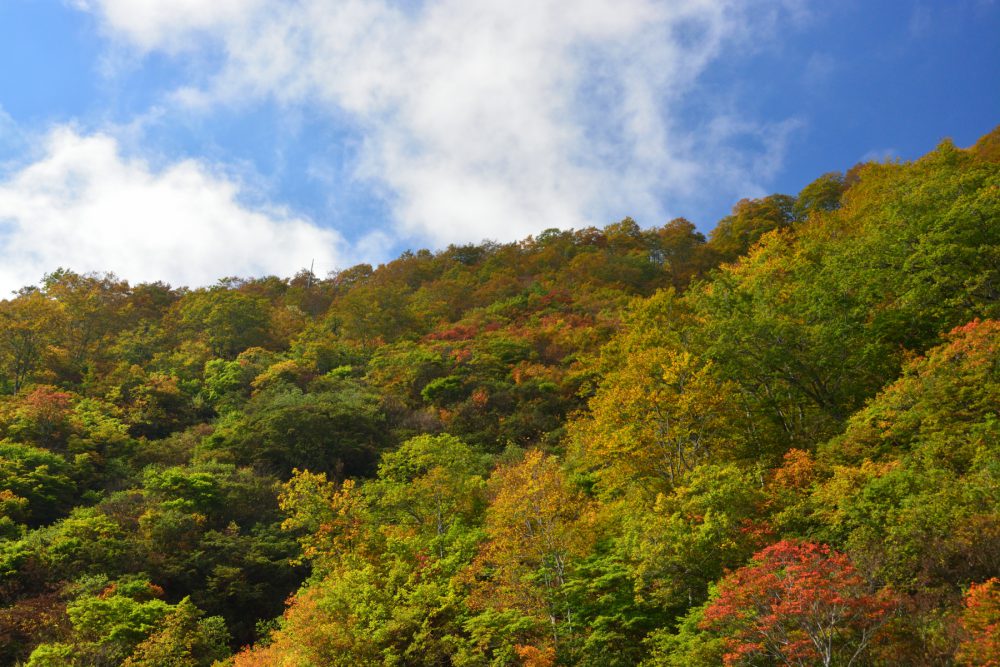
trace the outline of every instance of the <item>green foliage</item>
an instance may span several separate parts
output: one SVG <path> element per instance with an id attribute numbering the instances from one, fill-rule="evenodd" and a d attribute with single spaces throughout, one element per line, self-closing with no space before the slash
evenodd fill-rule
<path id="1" fill-rule="evenodd" d="M 206 399 L 221 413 L 238 408 L 249 398 L 251 382 L 261 370 L 250 364 L 242 363 L 238 360 L 228 361 L 221 359 L 213 359 L 205 364 L 204 381 L 204 391 Z"/>
<path id="2" fill-rule="evenodd" d="M 77 647 L 61 643 L 46 643 L 38 646 L 31 654 L 26 667 L 76 667 L 81 664 L 80 657 Z"/>
<path id="3" fill-rule="evenodd" d="M 72 626 L 72 633 L 68 642 L 52 645 L 42 645 L 35 649 L 28 661 L 28 665 L 60 665 L 118 664 L 128 656 L 136 645 L 152 634 L 171 610 L 171 606 L 159 598 L 163 591 L 142 578 L 132 578 L 109 582 L 104 577 L 85 581 L 83 592 L 66 607 Z"/>
<path id="4" fill-rule="evenodd" d="M 704 600 L 710 584 L 728 569 L 738 565 L 771 538 L 771 528 L 760 518 L 765 495 L 760 482 L 760 470 L 747 470 L 735 465 L 701 465 L 689 475 L 684 486 L 674 489 L 671 494 L 658 496 L 652 508 L 637 507 L 629 502 L 623 506 L 623 547 L 636 581 L 636 593 L 668 609 L 683 609 Z"/>
<path id="5" fill-rule="evenodd" d="M 714 667 L 723 664 L 727 650 L 726 639 L 716 634 L 704 632 L 701 628 L 705 609 L 708 605 L 707 601 L 704 605 L 694 607 L 679 621 L 676 631 L 672 632 L 667 628 L 661 628 L 652 632 L 646 640 L 650 652 L 649 657 L 641 664 L 648 667 Z"/>
<path id="6" fill-rule="evenodd" d="M 356 382 L 344 380 L 336 390 L 316 394 L 303 392 L 295 387 L 283 388 L 255 396 L 243 412 L 226 415 L 205 443 L 205 451 L 218 458 L 254 466 L 287 477 L 293 468 L 306 468 L 311 470 L 351 475 L 363 474 L 374 469 L 376 453 L 387 441 L 381 426 L 384 421 L 376 396 Z"/>
<path id="7" fill-rule="evenodd" d="M 4 387 L 16 393 L 34 376 L 46 358 L 52 356 L 52 348 L 58 341 L 59 331 L 63 324 L 65 315 L 59 304 L 49 299 L 38 290 L 29 290 L 13 300 L 0 301 L 0 369 L 3 373 Z"/>
<path id="8" fill-rule="evenodd" d="M 595 552 L 577 565 L 568 579 L 566 593 L 577 616 L 579 626 L 577 644 L 572 653 L 575 664 L 612 667 L 638 664 L 646 652 L 643 642 L 647 634 L 670 620 L 671 614 L 663 607 L 646 599 L 638 599 L 635 594 L 637 583 L 633 570 L 614 550 L 600 544 Z"/>
<path id="9" fill-rule="evenodd" d="M 464 383 L 460 377 L 452 375 L 431 380 L 421 391 L 421 397 L 428 403 L 434 405 L 443 406 L 457 401 L 461 399 L 465 393 Z"/>
<path id="10" fill-rule="evenodd" d="M 189 293 L 177 303 L 175 312 L 178 327 L 197 333 L 210 348 L 214 356 L 232 360 L 241 352 L 252 347 L 267 347 L 270 342 L 270 306 L 263 298 L 221 288 Z"/>
<path id="11" fill-rule="evenodd" d="M 52 521 L 71 507 L 76 488 L 72 466 L 61 456 L 40 448 L 2 440 L 0 446 L 0 497 L 3 503 L 3 516 L 18 522 L 37 525 Z"/>
<path id="12" fill-rule="evenodd" d="M 85 579 L 79 587 L 83 590 L 66 608 L 73 629 L 65 642 L 40 644 L 32 653 L 27 664 L 40 666 L 59 665 L 106 665 L 119 664 L 131 667 L 207 667 L 228 654 L 228 633 L 220 617 L 203 618 L 203 613 L 186 597 L 176 605 L 171 605 L 159 599 L 163 591 L 146 580 L 134 577 L 111 582 L 104 578 Z"/>
<path id="13" fill-rule="evenodd" d="M 456 537 L 456 528 L 475 526 L 485 506 L 485 459 L 455 437 L 447 435 L 434 436 L 424 435 L 408 440 L 395 451 L 384 455 L 379 466 L 377 479 L 364 486 L 377 520 L 411 526 L 428 540 L 428 544 L 443 560 L 450 541 Z"/>
<path id="14" fill-rule="evenodd" d="M 988 578 L 1000 565 L 994 556 L 1000 539 L 1000 492 L 994 478 L 1000 468 L 1000 427 L 995 414 L 1000 377 L 997 352 L 1000 347 L 1000 326 L 994 321 L 972 323 L 951 333 L 949 342 L 908 364 L 900 378 L 850 421 L 847 432 L 821 449 L 823 457 L 839 464 L 814 492 L 815 515 L 831 536 L 872 559 L 872 567 L 895 586 L 927 595 L 947 595 L 954 586 Z"/>
<path id="15" fill-rule="evenodd" d="M 720 220 L 710 235 L 710 247 L 727 260 L 732 260 L 744 254 L 767 233 L 789 227 L 795 220 L 797 204 L 795 198 L 785 195 L 772 195 L 764 198 L 752 200 L 743 199 L 734 206 L 732 214 Z"/>
<path id="16" fill-rule="evenodd" d="M 823 175 L 803 188 L 798 195 L 794 207 L 794 214 L 797 219 L 804 220 L 812 213 L 819 212 L 833 211 L 840 207 L 841 199 L 846 189 L 845 180 L 842 174 L 834 172 Z"/>
<path id="17" fill-rule="evenodd" d="M 227 642 L 229 638 L 223 619 L 219 617 L 202 618 L 203 614 L 188 598 L 183 598 L 163 620 L 160 629 L 146 638 L 122 664 L 126 667 L 210 667 L 215 661 L 225 658 L 229 652 Z"/>
<path id="18" fill-rule="evenodd" d="M 83 574 L 115 573 L 124 571 L 124 562 L 131 552 L 126 533 L 122 527 L 106 514 L 93 507 L 78 507 L 73 510 L 69 516 L 51 525 L 30 533 L 20 541 L 18 551 L 32 561 L 40 561 L 49 572 L 61 579 L 78 577 Z M 14 577 L 32 573 L 31 568 L 23 569 L 19 568 Z"/>

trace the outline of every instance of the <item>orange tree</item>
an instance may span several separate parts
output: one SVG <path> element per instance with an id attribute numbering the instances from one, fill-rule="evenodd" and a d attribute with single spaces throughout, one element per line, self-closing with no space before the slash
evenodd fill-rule
<path id="1" fill-rule="evenodd" d="M 992 667 L 1000 666 L 1000 580 L 994 577 L 984 583 L 971 585 L 965 596 L 965 608 L 962 615 L 961 623 L 965 636 L 956 655 L 959 664 Z"/>

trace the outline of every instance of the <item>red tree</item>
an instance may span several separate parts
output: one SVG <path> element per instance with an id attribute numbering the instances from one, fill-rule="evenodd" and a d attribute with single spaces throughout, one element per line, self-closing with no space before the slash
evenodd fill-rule
<path id="1" fill-rule="evenodd" d="M 893 594 L 888 590 L 872 593 L 869 585 L 857 572 L 846 555 L 832 550 L 826 545 L 785 540 L 758 552 L 750 565 L 730 573 L 720 581 L 714 598 L 706 609 L 702 623 L 702 628 L 720 632 L 727 637 L 729 650 L 725 658 L 726 665 L 735 665 L 765 656 L 785 665 L 851 665 L 860 660 L 895 605 Z"/>

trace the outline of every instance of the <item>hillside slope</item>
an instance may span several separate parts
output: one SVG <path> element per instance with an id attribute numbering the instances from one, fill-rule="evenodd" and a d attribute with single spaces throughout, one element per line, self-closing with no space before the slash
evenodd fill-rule
<path id="1" fill-rule="evenodd" d="M 870 163 L 818 178 L 800 193 L 739 202 L 706 239 L 684 218 L 646 231 L 628 219 L 601 229 L 549 230 L 519 243 L 472 245 L 409 253 L 381 267 L 356 266 L 321 279 L 304 271 L 293 278 L 223 279 L 216 287 L 192 290 L 58 270 L 0 307 L 0 661 L 33 665 L 492 665 L 936 664 L 990 664 L 1000 650 L 1000 427 L 1000 165 L 997 129 L 968 150 L 945 143 L 913 163 Z"/>

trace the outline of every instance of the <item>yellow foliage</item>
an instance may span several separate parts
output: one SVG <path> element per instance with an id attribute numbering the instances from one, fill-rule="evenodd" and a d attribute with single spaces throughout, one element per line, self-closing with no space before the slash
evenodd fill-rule
<path id="1" fill-rule="evenodd" d="M 590 404 L 590 416 L 571 425 L 571 436 L 586 466 L 597 469 L 603 491 L 614 491 L 637 483 L 655 491 L 675 486 L 694 467 L 723 452 L 736 449 L 743 436 L 736 427 L 738 402 L 734 384 L 714 378 L 711 364 L 700 360 L 687 351 L 655 347 L 633 352 L 620 370 L 610 374 Z"/>

